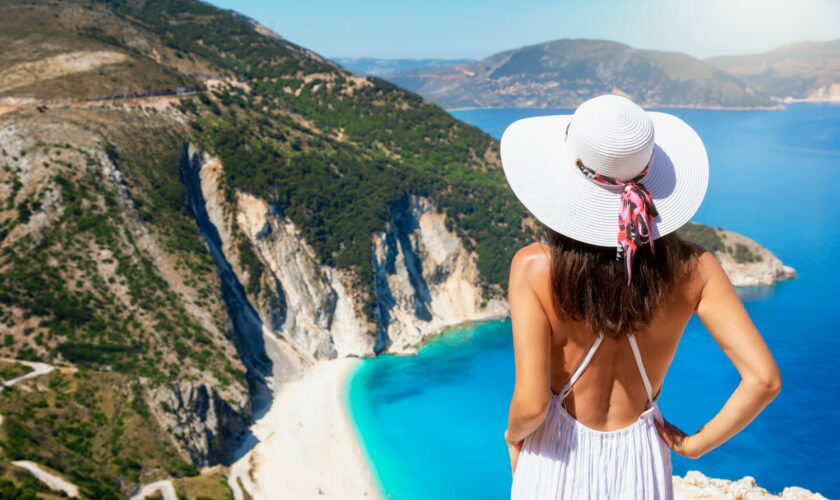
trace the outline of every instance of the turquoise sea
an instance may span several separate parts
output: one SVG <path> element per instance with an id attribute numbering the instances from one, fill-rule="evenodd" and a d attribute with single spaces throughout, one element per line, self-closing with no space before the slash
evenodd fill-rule
<path id="1" fill-rule="evenodd" d="M 783 390 L 774 402 L 741 434 L 696 461 L 673 455 L 675 475 L 696 469 L 711 477 L 738 479 L 748 474 L 774 493 L 794 484 L 840 499 L 840 334 L 837 327 L 840 293 L 840 104 L 795 104 L 782 111 L 719 111 L 688 109 L 659 109 L 683 118 L 697 130 L 708 148 L 711 167 L 708 193 L 694 220 L 739 232 L 757 240 L 798 271 L 799 278 L 770 287 L 741 290 L 746 307 L 774 353 L 783 374 Z M 469 324 L 434 337 L 416 357 L 383 356 L 363 361 L 346 385 L 352 415 L 384 495 L 395 500 L 472 499 L 509 499 L 511 475 L 503 434 L 513 382 L 513 357 L 509 321 Z M 660 405 L 666 418 L 691 433 L 716 413 L 740 380 L 737 373 L 696 317 L 690 320 L 662 391 Z M 526 116 L 572 112 L 565 109 L 484 109 L 452 111 L 453 115 L 498 137 L 509 123 Z"/>

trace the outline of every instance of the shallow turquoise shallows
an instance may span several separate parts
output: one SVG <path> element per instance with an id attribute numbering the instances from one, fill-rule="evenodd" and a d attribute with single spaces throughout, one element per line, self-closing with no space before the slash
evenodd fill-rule
<path id="1" fill-rule="evenodd" d="M 840 405 L 840 337 L 836 318 L 840 304 L 840 105 L 796 104 L 783 111 L 718 111 L 683 109 L 662 109 L 682 117 L 700 133 L 709 151 L 711 168 L 708 194 L 694 221 L 735 230 L 762 243 L 800 273 L 798 279 L 769 287 L 741 290 L 749 312 L 770 346 L 783 372 L 783 392 L 743 433 L 696 461 L 673 455 L 675 475 L 695 468 L 710 476 L 737 479 L 749 474 L 774 493 L 794 484 L 840 499 Z M 438 335 L 415 357 L 384 356 L 364 361 L 346 385 L 352 414 L 384 494 L 395 500 L 509 499 L 511 476 L 503 434 L 513 382 L 513 356 L 509 321 L 467 325 Z M 717 412 L 740 380 L 737 373 L 696 317 L 690 321 L 665 384 L 659 404 L 665 417 L 691 433 Z M 487 109 L 451 112 L 498 138 L 509 123 L 521 117 L 572 112 L 560 109 Z"/>

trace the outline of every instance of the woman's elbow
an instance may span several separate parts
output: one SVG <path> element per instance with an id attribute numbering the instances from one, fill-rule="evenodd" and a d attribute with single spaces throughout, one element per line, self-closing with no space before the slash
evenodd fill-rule
<path id="1" fill-rule="evenodd" d="M 775 398 L 780 392 L 782 388 L 782 380 L 780 372 L 776 369 L 768 373 L 755 377 L 751 378 L 750 382 L 752 386 L 770 399 Z"/>
<path id="2" fill-rule="evenodd" d="M 774 397 L 780 393 L 782 388 L 782 383 L 781 374 L 778 372 L 776 372 L 775 376 L 770 379 L 766 382 L 765 386 L 768 392 Z"/>

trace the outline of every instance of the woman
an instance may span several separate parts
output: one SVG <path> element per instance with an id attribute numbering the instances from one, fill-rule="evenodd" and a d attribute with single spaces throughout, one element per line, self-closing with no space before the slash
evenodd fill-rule
<path id="1" fill-rule="evenodd" d="M 526 118 L 510 125 L 501 139 L 501 158 L 510 187 L 528 210 L 544 225 L 547 241 L 519 249 L 511 263 L 509 293 L 515 357 L 515 382 L 505 434 L 513 475 L 511 498 L 517 500 L 608 498 L 635 499 L 673 498 L 670 450 L 694 459 L 719 446 L 745 427 L 780 392 L 781 380 L 775 361 L 714 256 L 699 246 L 682 241 L 674 232 L 693 216 L 704 197 L 708 181 L 708 159 L 700 137 L 683 121 L 667 113 L 647 112 L 624 97 L 606 95 L 585 101 L 573 114 Z M 656 402 L 685 325 L 695 312 L 742 376 L 740 383 L 718 414 L 689 436 L 663 419 Z"/>

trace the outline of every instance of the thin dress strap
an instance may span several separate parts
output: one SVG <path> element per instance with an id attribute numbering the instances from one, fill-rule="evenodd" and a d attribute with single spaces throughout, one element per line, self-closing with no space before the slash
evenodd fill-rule
<path id="1" fill-rule="evenodd" d="M 602 341 L 604 336 L 603 334 L 599 334 L 589 349 L 586 355 L 569 380 L 560 391 L 559 396 L 561 400 L 565 400 L 566 397 L 570 392 L 574 384 L 581 375 L 590 362 Z"/>
<path id="2" fill-rule="evenodd" d="M 629 341 L 640 373 L 646 390 L 648 401 L 653 401 L 652 392 L 652 387 L 644 366 L 639 348 L 634 334 L 628 334 Z"/>

